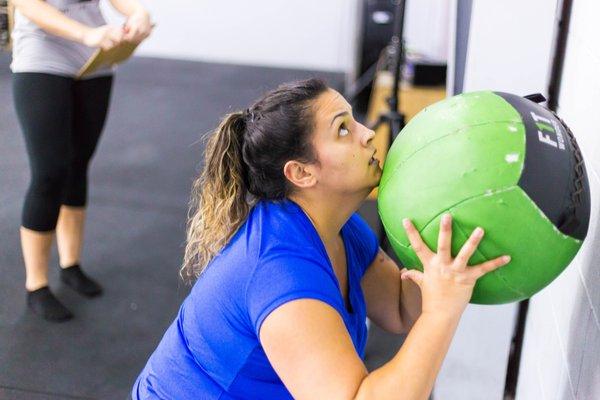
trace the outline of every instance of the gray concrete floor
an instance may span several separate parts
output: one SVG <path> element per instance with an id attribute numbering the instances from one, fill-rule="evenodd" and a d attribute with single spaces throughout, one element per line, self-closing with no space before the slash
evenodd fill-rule
<path id="1" fill-rule="evenodd" d="M 177 273 L 181 259 L 185 219 L 190 186 L 199 164 L 202 147 L 198 140 L 201 134 L 212 129 L 224 113 L 244 106 L 264 90 L 284 81 L 316 75 L 325 76 L 333 87 L 341 87 L 345 78 L 339 74 L 141 58 L 135 58 L 120 68 L 115 84 L 109 119 L 90 173 L 90 191 L 83 266 L 105 286 L 105 294 L 101 298 L 89 300 L 80 298 L 59 284 L 57 277 L 57 257 L 53 254 L 50 283 L 56 294 L 76 315 L 75 320 L 59 325 L 46 323 L 31 315 L 25 308 L 24 273 L 19 246 L 18 232 L 21 203 L 28 179 L 28 169 L 24 146 L 13 110 L 8 55 L 0 54 L 0 275 L 0 399 L 112 399 L 125 397 L 133 381 L 174 316 L 189 288 L 181 283 Z M 500 399 L 514 309 L 510 306 L 498 307 L 473 307 L 467 311 L 436 385 L 436 399 Z M 402 339 L 372 327 L 367 348 L 366 363 L 371 370 L 384 363 L 399 349 Z M 375 228 L 377 223 L 374 204 L 367 204 L 361 211 Z"/>

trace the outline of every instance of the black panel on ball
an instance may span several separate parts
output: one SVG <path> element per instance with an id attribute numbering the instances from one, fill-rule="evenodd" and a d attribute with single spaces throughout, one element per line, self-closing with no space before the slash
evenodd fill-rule
<path id="1" fill-rule="evenodd" d="M 585 166 L 581 152 L 572 133 L 562 120 L 549 110 L 525 98 L 508 93 L 494 92 L 504 99 L 519 112 L 526 129 L 526 151 L 523 170 L 518 184 L 550 220 L 562 233 L 581 240 L 585 238 L 589 226 L 590 210 L 590 190 Z"/>

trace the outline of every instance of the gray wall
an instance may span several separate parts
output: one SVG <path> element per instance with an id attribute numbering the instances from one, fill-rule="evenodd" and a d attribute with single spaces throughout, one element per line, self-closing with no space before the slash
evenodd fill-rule
<path id="1" fill-rule="evenodd" d="M 350 72 L 354 67 L 359 24 L 358 15 L 360 0 L 252 0 L 175 0 L 171 1 L 153 0 L 140 0 L 150 12 L 156 25 L 152 35 L 139 48 L 137 54 L 145 56 L 249 65 L 258 65 L 331 71 Z M 120 24 L 123 18 L 116 13 L 108 0 L 103 0 L 102 4 L 105 15 L 110 23 Z"/>
<path id="2" fill-rule="evenodd" d="M 150 11 L 156 24 L 152 36 L 140 46 L 136 54 L 145 56 L 249 65 L 256 65 L 344 72 L 354 78 L 361 25 L 360 12 L 364 0 L 177 0 L 172 1 L 152 0 L 140 0 Z M 409 49 L 436 59 L 446 60 L 448 48 L 447 35 L 449 2 L 445 0 L 408 0 L 407 5 L 404 35 Z M 120 24 L 124 20 L 113 8 L 108 0 L 102 0 L 101 5 L 109 23 Z"/>
<path id="3" fill-rule="evenodd" d="M 600 3 L 596 0 L 576 0 L 573 7 L 559 102 L 559 113 L 572 129 L 584 154 L 592 192 L 592 209 L 591 222 L 586 241 L 576 258 L 560 277 L 531 301 L 518 388 L 518 399 L 572 400 L 577 399 L 585 400 L 600 399 L 600 177 L 600 114 L 597 109 L 600 104 L 600 27 L 597 22 L 600 11 Z"/>

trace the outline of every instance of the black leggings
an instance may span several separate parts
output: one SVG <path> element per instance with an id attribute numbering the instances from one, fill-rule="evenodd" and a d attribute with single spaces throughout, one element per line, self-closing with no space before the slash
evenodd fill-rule
<path id="1" fill-rule="evenodd" d="M 42 232 L 55 230 L 61 205 L 80 207 L 85 206 L 87 197 L 87 171 L 89 162 L 94 152 L 106 119 L 112 84 L 112 76 L 82 80 L 42 73 L 13 73 L 13 92 L 16 111 L 24 136 L 30 165 L 31 179 L 24 202 L 22 216 L 22 226 L 29 229 Z"/>

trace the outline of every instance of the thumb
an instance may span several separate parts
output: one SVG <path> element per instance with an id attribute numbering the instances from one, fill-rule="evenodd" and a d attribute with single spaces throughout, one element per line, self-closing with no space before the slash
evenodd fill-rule
<path id="1" fill-rule="evenodd" d="M 421 287 L 422 282 L 423 278 L 423 273 L 420 271 L 415 269 L 413 270 L 409 270 L 405 268 L 404 267 L 401 271 L 401 279 L 404 280 L 410 280 L 412 281 L 420 287 Z"/>

